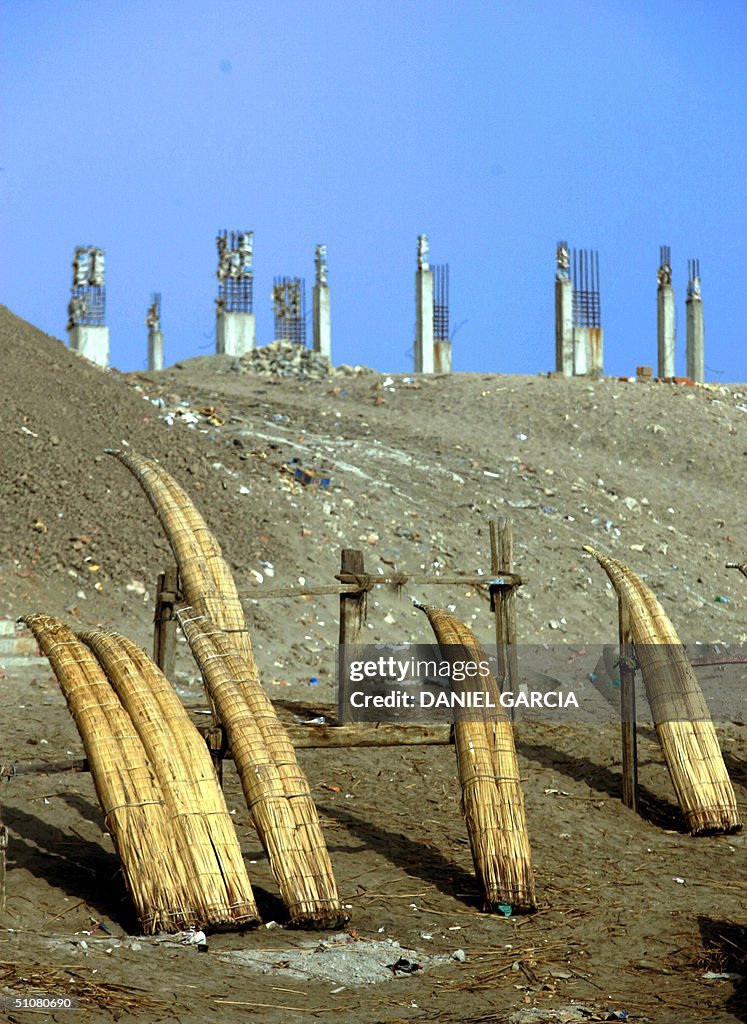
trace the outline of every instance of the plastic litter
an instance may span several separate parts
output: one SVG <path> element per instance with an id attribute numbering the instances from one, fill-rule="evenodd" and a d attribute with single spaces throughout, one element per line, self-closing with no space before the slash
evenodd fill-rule
<path id="1" fill-rule="evenodd" d="M 322 476 L 320 473 L 297 466 L 294 470 L 294 478 L 300 482 L 303 486 L 316 486 L 323 489 L 329 488 L 331 482 L 331 478 Z"/>

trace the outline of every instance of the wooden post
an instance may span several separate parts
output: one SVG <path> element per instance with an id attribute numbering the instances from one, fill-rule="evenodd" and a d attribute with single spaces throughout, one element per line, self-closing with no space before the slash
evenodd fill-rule
<path id="1" fill-rule="evenodd" d="M 6 852 L 8 844 L 8 833 L 7 828 L 0 818 L 0 913 L 4 913 L 6 906 Z M 6 766 L 0 766 L 0 773 L 4 770 Z M 0 801 L 0 812 L 3 807 Z M 0 783 L 1 785 L 2 779 L 0 774 Z"/>
<path id="2" fill-rule="evenodd" d="M 516 697 L 520 690 L 520 683 L 518 667 L 518 656 L 516 648 L 516 624 L 514 590 L 514 584 L 491 586 L 491 605 L 494 610 L 497 652 L 497 679 L 501 692 L 510 692 Z M 497 578 L 503 573 L 513 573 L 513 551 L 512 520 L 505 515 L 489 522 L 491 550 L 491 573 Z M 512 708 L 509 714 L 512 720 L 514 716 Z"/>
<path id="3" fill-rule="evenodd" d="M 348 666 L 347 647 L 361 644 L 361 634 L 365 619 L 366 590 L 350 593 L 341 593 L 340 598 L 339 633 L 339 649 L 338 666 L 339 674 L 337 682 L 338 700 L 338 712 L 341 723 L 350 722 L 351 717 L 347 703 L 339 701 L 342 679 L 348 677 Z M 361 550 L 343 548 L 341 554 L 341 573 L 360 575 L 365 574 L 364 555 Z"/>
<path id="4" fill-rule="evenodd" d="M 178 570 L 174 565 L 158 575 L 154 623 L 153 659 L 167 678 L 172 680 L 174 675 L 176 648 L 176 631 L 177 623 L 174 610 L 179 597 L 179 581 Z"/>
<path id="5" fill-rule="evenodd" d="M 6 906 L 6 851 L 8 844 L 8 834 L 6 826 L 0 824 L 0 913 L 4 913 Z"/>
<path id="6" fill-rule="evenodd" d="M 618 600 L 620 657 L 619 662 L 620 683 L 623 790 L 623 804 L 635 811 L 638 807 L 638 779 L 635 690 L 635 671 L 634 648 L 632 643 L 627 600 L 621 596 Z"/>
<path id="7" fill-rule="evenodd" d="M 223 761 L 228 751 L 228 747 L 226 731 L 222 725 L 212 725 L 205 733 L 205 737 L 213 763 L 218 781 L 222 789 L 223 786 Z"/>

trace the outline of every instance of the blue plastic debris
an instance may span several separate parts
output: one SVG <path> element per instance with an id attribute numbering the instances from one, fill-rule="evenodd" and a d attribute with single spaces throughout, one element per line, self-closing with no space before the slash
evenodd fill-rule
<path id="1" fill-rule="evenodd" d="M 305 486 L 316 486 L 324 489 L 329 488 L 331 482 L 331 478 L 322 476 L 314 471 L 305 469 L 301 467 L 294 468 L 294 478 L 299 481 Z"/>

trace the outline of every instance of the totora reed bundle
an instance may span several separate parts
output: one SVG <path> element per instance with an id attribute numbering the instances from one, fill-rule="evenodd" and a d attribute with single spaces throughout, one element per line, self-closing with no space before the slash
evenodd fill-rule
<path id="1" fill-rule="evenodd" d="M 714 727 L 698 681 L 674 627 L 650 588 L 622 562 L 604 555 L 587 546 L 583 549 L 593 555 L 607 574 L 621 601 L 627 603 L 632 638 L 656 729 L 679 804 L 691 833 L 731 832 L 741 827 L 734 791 L 726 769 Z"/>
<path id="2" fill-rule="evenodd" d="M 232 633 L 234 646 L 244 657 L 259 680 L 243 609 L 234 580 L 217 539 L 185 491 L 158 462 L 135 453 L 107 449 L 107 453 L 117 458 L 138 480 L 158 517 L 170 543 L 178 565 L 185 602 L 207 616 L 218 628 Z"/>
<path id="3" fill-rule="evenodd" d="M 235 830 L 206 745 L 193 724 L 176 693 L 158 668 L 136 644 L 114 631 L 93 630 L 78 634 L 93 652 L 105 671 L 124 708 L 134 723 L 164 795 L 165 809 L 176 839 L 176 848 L 185 867 L 197 923 L 201 928 L 252 924 L 258 922 L 257 910 Z"/>
<path id="4" fill-rule="evenodd" d="M 514 910 L 530 911 L 536 907 L 530 848 L 512 726 L 498 700 L 499 690 L 492 674 L 480 681 L 492 698 L 493 709 L 456 711 L 454 733 L 459 776 L 463 794 L 463 806 L 476 873 L 483 889 L 486 910 L 497 910 L 501 904 L 510 904 Z M 486 657 L 472 631 L 453 616 L 440 609 L 421 606 L 430 621 L 444 658 L 449 661 L 487 661 Z M 471 689 L 476 685 L 476 680 L 470 680 Z"/>
<path id="5" fill-rule="evenodd" d="M 345 920 L 328 854 L 306 778 L 297 762 L 295 751 L 286 731 L 261 687 L 242 690 L 240 683 L 248 674 L 247 666 L 224 633 L 189 606 L 177 610 L 179 622 L 203 674 L 206 687 L 224 725 L 252 819 L 267 855 L 292 924 L 303 927 L 339 927 Z"/>
<path id="6" fill-rule="evenodd" d="M 282 782 L 284 794 L 294 816 L 299 854 L 306 862 L 309 891 L 289 891 L 289 908 L 293 921 L 311 927 L 335 927 L 343 918 L 337 888 L 308 783 L 298 763 L 292 743 L 261 686 L 243 611 L 233 578 L 216 539 L 186 493 L 158 463 L 132 452 L 111 451 L 139 480 L 163 526 L 177 561 L 187 606 L 206 618 L 205 629 L 219 648 L 219 655 L 231 669 L 232 677 L 252 715 L 270 757 L 274 762 Z M 200 661 L 211 703 L 216 701 L 209 682 L 208 662 Z M 194 639 L 199 630 L 193 629 L 188 635 Z M 290 877 L 296 873 L 293 866 L 289 871 Z"/>
<path id="7" fill-rule="evenodd" d="M 186 867 L 175 847 L 174 836 L 166 811 L 163 795 L 153 774 L 142 743 L 132 723 L 91 651 L 54 617 L 34 613 L 25 617 L 56 675 L 82 739 L 106 825 L 121 862 L 123 875 L 144 933 L 179 931 L 192 925 L 196 918 Z"/>

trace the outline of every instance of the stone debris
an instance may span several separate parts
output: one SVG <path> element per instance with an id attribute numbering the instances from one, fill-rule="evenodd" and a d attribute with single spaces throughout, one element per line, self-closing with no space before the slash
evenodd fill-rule
<path id="1" fill-rule="evenodd" d="M 450 960 L 446 955 L 426 955 L 402 946 L 394 939 L 376 940 L 364 940 L 343 932 L 321 940 L 304 941 L 298 949 L 286 949 L 280 958 L 273 951 L 233 950 L 220 954 L 220 959 L 260 973 L 286 977 L 306 981 L 310 979 L 350 987 L 381 983 Z"/>
<path id="2" fill-rule="evenodd" d="M 335 369 L 328 357 L 302 345 L 281 340 L 277 340 L 268 345 L 255 348 L 233 362 L 231 369 L 238 374 L 251 373 L 266 376 L 302 380 L 324 380 L 331 376 L 371 374 L 378 372 L 365 367 L 343 364 Z"/>

